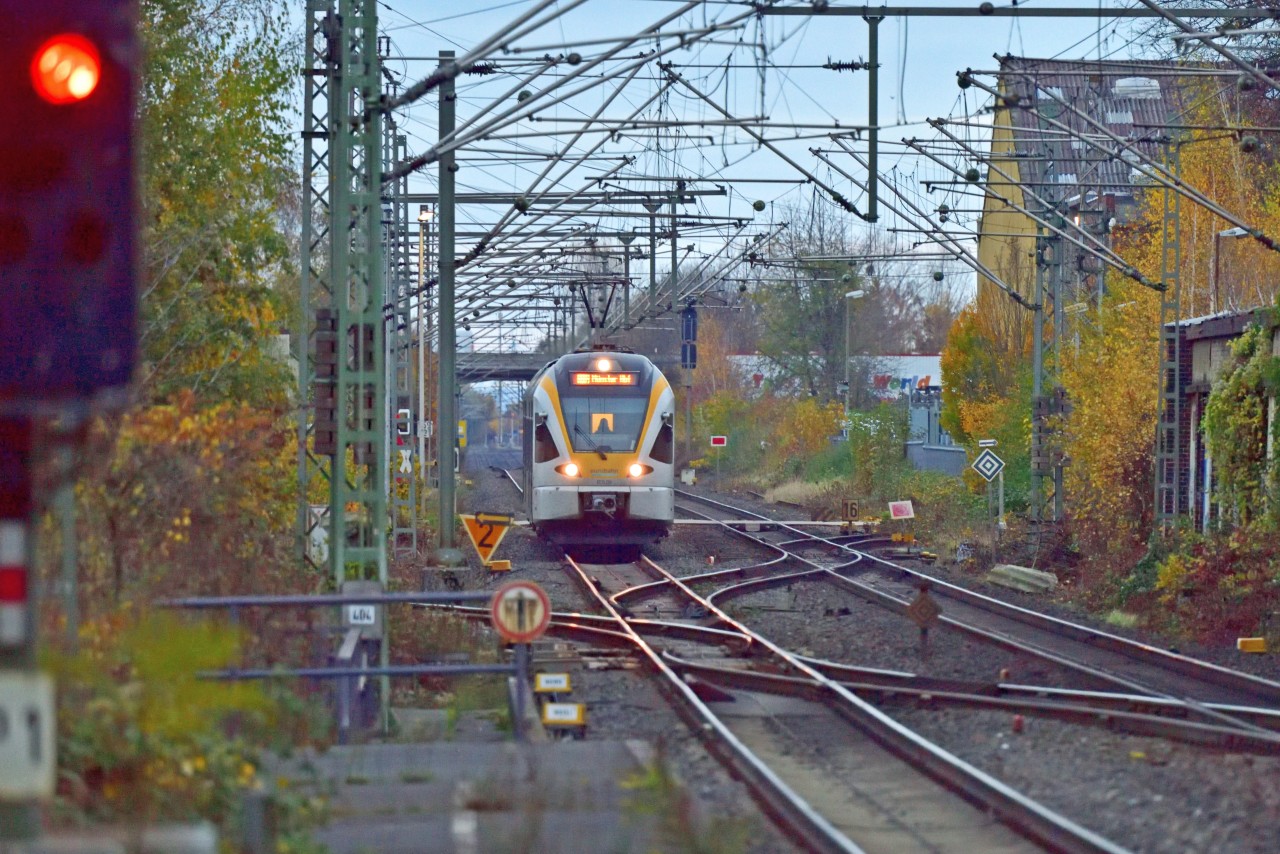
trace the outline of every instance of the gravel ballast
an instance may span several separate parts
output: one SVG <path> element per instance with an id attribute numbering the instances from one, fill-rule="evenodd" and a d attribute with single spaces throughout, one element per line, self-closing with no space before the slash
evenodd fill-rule
<path id="1" fill-rule="evenodd" d="M 1219 851 L 1262 852 L 1280 849 L 1280 758 L 1238 755 L 1042 719 L 1027 719 L 1023 733 L 1014 733 L 1010 713 L 892 707 L 886 711 L 947 750 L 1120 845 L 1143 852 Z M 828 585 L 797 583 L 789 590 L 768 591 L 733 600 L 727 605 L 763 634 L 795 651 L 856 664 L 958 679 L 993 681 L 1007 668 L 1009 681 L 1079 687 L 1081 682 L 1039 662 L 984 645 L 948 631 L 933 630 L 927 652 L 922 654 L 917 627 L 907 619 Z M 708 815 L 736 816 L 749 823 L 761 819 L 743 790 L 707 753 L 642 674 L 626 669 L 600 669 L 575 675 L 575 699 L 589 703 L 589 738 L 641 738 L 658 745 Z M 510 577 L 529 578 L 545 586 L 557 610 L 579 610 L 587 604 L 564 573 L 558 551 L 540 542 L 526 528 L 510 531 L 498 557 L 512 560 L 514 571 L 508 575 L 469 574 L 467 586 L 494 586 Z M 708 526 L 685 526 L 645 553 L 677 575 L 690 575 L 721 567 L 742 565 L 762 559 L 752 546 Z M 520 498 L 510 484 L 490 471 L 475 473 L 463 502 L 469 511 L 517 512 Z M 925 572 L 1077 622 L 1099 624 L 1057 602 L 1045 609 L 1043 600 L 983 584 L 957 570 L 929 566 Z M 794 518 L 799 511 L 768 505 L 738 495 L 724 499 L 781 518 Z M 754 851 L 790 850 L 790 846 L 774 832 L 752 845 Z M 1107 630 L 1152 642 L 1136 633 L 1105 626 Z M 1269 660 L 1259 668 L 1268 677 Z"/>

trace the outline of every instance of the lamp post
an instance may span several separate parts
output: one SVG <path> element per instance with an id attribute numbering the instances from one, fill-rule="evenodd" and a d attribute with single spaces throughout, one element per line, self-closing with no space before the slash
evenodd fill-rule
<path id="1" fill-rule="evenodd" d="M 429 224 L 433 214 L 428 205 L 422 205 L 417 218 L 419 223 L 417 318 L 419 340 L 418 353 L 418 423 L 417 427 L 419 468 L 422 481 L 422 512 L 426 514 L 427 472 L 426 439 L 427 425 L 430 414 L 426 396 L 426 359 L 430 344 L 430 337 L 427 325 L 430 321 L 430 311 L 424 311 L 424 304 L 427 294 L 427 279 L 426 254 L 430 233 Z"/>
<path id="2" fill-rule="evenodd" d="M 851 326 L 850 301 L 865 296 L 866 292 L 863 288 L 845 292 L 845 347 L 844 370 L 844 410 L 847 419 L 850 406 L 851 393 L 850 376 L 851 342 Z"/>
<path id="3" fill-rule="evenodd" d="M 1218 301 L 1220 274 L 1220 257 L 1221 245 L 1220 241 L 1222 237 L 1240 238 L 1249 236 L 1249 232 L 1245 228 L 1234 227 L 1219 231 L 1214 234 L 1214 244 L 1212 278 L 1212 288 L 1210 298 L 1210 313 L 1216 313 L 1218 309 Z"/>

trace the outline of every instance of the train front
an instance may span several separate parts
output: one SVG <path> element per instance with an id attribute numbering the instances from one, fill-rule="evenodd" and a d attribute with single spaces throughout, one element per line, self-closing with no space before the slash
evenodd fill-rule
<path id="1" fill-rule="evenodd" d="M 534 441 L 526 441 L 526 464 L 529 475 L 527 500 L 531 521 L 542 536 L 562 545 L 638 545 L 665 537 L 674 516 L 674 397 L 667 379 L 646 357 L 624 352 L 598 351 L 568 354 L 547 367 L 531 384 L 526 406 Z"/>

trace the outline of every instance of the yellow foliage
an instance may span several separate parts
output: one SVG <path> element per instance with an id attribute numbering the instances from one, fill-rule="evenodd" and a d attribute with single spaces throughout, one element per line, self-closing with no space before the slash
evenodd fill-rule
<path id="1" fill-rule="evenodd" d="M 809 457 L 827 445 L 830 436 L 839 431 L 839 424 L 842 412 L 840 404 L 835 402 L 821 403 L 815 398 L 804 398 L 797 400 L 788 400 L 780 407 L 776 447 L 781 458 Z"/>
<path id="2" fill-rule="evenodd" d="M 1190 570 L 1187 560 L 1184 556 L 1176 553 L 1171 555 L 1159 566 L 1156 584 L 1155 588 L 1175 593 L 1180 589 Z"/>
<path id="3" fill-rule="evenodd" d="M 222 668 L 238 661 L 241 640 L 235 631 L 206 622 L 190 622 L 168 613 L 138 615 L 129 607 L 83 623 L 76 655 L 50 656 L 48 663 L 60 681 L 58 726 L 60 776 L 75 781 L 81 808 L 98 817 L 124 816 L 134 820 L 226 815 L 238 803 L 240 790 L 258 786 L 255 751 L 241 740 L 225 737 L 222 727 L 233 716 L 241 729 L 270 730 L 278 724 L 280 708 L 265 694 L 261 683 L 224 683 L 198 679 L 200 670 Z"/>
<path id="4" fill-rule="evenodd" d="M 124 415 L 115 426 L 115 442 L 107 445 L 105 423 L 96 441 L 104 445 L 100 464 L 77 488 L 82 517 L 81 572 L 88 611 L 91 615 L 102 593 L 114 599 L 143 584 L 151 596 L 269 589 L 292 559 L 292 531 L 296 498 L 296 446 L 292 426 L 274 413 L 231 401 L 200 408 L 193 393 L 183 392 L 167 403 L 139 408 Z"/>
<path id="5" fill-rule="evenodd" d="M 1118 284 L 1092 321 L 1078 324 L 1079 347 L 1064 348 L 1060 378 L 1074 407 L 1067 432 L 1066 451 L 1072 462 L 1065 475 L 1068 500 L 1082 543 L 1094 554 L 1119 554 L 1141 546 L 1149 529 L 1153 497 L 1152 447 L 1155 435 L 1159 303 L 1157 295 L 1137 285 Z"/>

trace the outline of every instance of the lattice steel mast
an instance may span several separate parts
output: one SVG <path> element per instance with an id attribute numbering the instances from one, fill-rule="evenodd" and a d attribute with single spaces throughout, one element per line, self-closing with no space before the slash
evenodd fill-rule
<path id="1" fill-rule="evenodd" d="M 300 358 L 300 374 L 315 388 L 315 426 L 299 425 L 300 441 L 312 432 L 311 457 L 304 445 L 298 452 L 303 504 L 314 464 L 329 483 L 328 564 L 336 586 L 349 578 L 386 581 L 387 436 L 381 224 L 382 124 L 380 108 L 381 87 L 375 0 L 337 0 L 317 0 L 308 0 L 306 90 L 304 109 L 304 251 L 302 305 L 304 316 L 315 304 L 314 363 Z M 305 532 L 324 522 L 312 524 L 303 505 L 299 512 L 300 528 Z"/>

